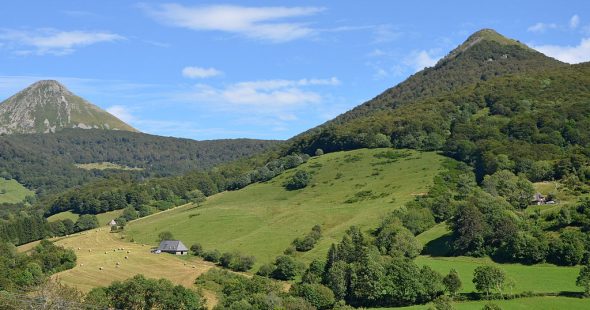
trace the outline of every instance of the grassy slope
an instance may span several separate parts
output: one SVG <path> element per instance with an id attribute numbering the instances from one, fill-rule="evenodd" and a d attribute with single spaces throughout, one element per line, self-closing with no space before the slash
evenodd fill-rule
<path id="1" fill-rule="evenodd" d="M 443 274 L 447 274 L 451 268 L 457 269 L 463 285 L 462 292 L 469 292 L 476 291 L 472 282 L 474 268 L 479 266 L 492 264 L 498 267 L 504 271 L 510 279 L 514 281 L 515 286 L 513 290 L 514 293 L 529 291 L 540 292 L 559 292 L 563 291 L 574 292 L 579 292 L 583 290 L 575 285 L 576 279 L 579 272 L 579 267 L 564 267 L 547 264 L 541 264 L 529 266 L 518 264 L 497 264 L 486 258 L 460 257 L 439 257 L 421 256 L 416 259 L 416 263 L 420 265 L 428 265 Z"/>
<path id="2" fill-rule="evenodd" d="M 138 171 L 145 170 L 142 168 L 137 168 L 129 167 L 109 162 L 101 162 L 99 163 L 98 163 L 75 164 L 75 166 L 81 169 L 88 170 L 113 170 L 134 171 Z"/>
<path id="3" fill-rule="evenodd" d="M 124 210 L 114 210 L 96 215 L 100 226 L 104 226 L 108 224 L 111 220 L 120 217 Z M 47 218 L 48 221 L 51 222 L 60 220 L 69 219 L 76 222 L 80 215 L 74 213 L 70 211 L 63 211 L 65 212 L 58 213 Z"/>
<path id="4" fill-rule="evenodd" d="M 24 187 L 15 180 L 6 180 L 0 177 L 0 203 L 18 203 L 23 201 L 26 196 L 35 196 L 35 193 Z"/>
<path id="5" fill-rule="evenodd" d="M 151 278 L 166 278 L 178 284 L 191 287 L 198 276 L 214 266 L 193 257 L 182 257 L 166 254 L 151 254 L 149 246 L 140 244 L 127 242 L 121 239 L 118 234 L 109 232 L 109 228 L 100 228 L 62 238 L 54 242 L 58 245 L 74 249 L 76 253 L 78 265 L 74 268 L 55 275 L 62 283 L 73 286 L 83 291 L 88 291 L 94 287 L 108 285 L 113 281 L 126 279 L 140 273 Z M 120 263 L 118 268 L 116 262 Z"/>
<path id="6" fill-rule="evenodd" d="M 412 155 L 387 164 L 387 160 L 373 156 L 385 150 L 364 150 L 333 153 L 310 159 L 309 162 L 266 183 L 252 185 L 240 191 L 222 193 L 210 198 L 202 207 L 187 206 L 130 223 L 127 228 L 129 236 L 140 242 L 154 244 L 159 232 L 168 230 L 188 246 L 195 242 L 201 243 L 205 249 L 218 249 L 222 251 L 238 250 L 256 256 L 258 264 L 268 262 L 289 246 L 294 238 L 306 235 L 315 224 L 322 224 L 323 237 L 313 251 L 298 254 L 305 261 L 324 256 L 330 244 L 339 240 L 345 231 L 352 225 L 358 225 L 365 229 L 375 228 L 385 214 L 411 200 L 415 195 L 426 191 L 433 178 L 439 171 L 443 157 L 433 153 L 421 153 L 413 151 L 397 151 L 408 152 Z M 312 184 L 303 190 L 287 191 L 280 185 L 300 168 L 314 173 Z M 380 198 L 353 203 L 343 203 L 357 192 L 371 189 L 375 195 L 385 195 Z"/>
<path id="7" fill-rule="evenodd" d="M 473 272 L 476 267 L 483 265 L 494 265 L 500 268 L 507 274 L 508 278 L 514 281 L 513 293 L 518 293 L 527 291 L 540 292 L 579 292 L 583 290 L 575 285 L 576 279 L 579 272 L 579 267 L 564 267 L 547 264 L 528 265 L 516 264 L 498 264 L 493 262 L 488 258 L 458 257 L 437 257 L 422 255 L 415 260 L 420 265 L 428 265 L 437 271 L 443 274 L 447 274 L 451 268 L 457 270 L 463 285 L 462 292 L 471 292 L 476 291 L 472 282 Z M 417 238 L 422 244 L 426 244 L 450 233 L 444 222 L 442 223 L 417 236 Z M 435 251 L 441 251 L 442 245 L 435 243 Z"/>
<path id="8" fill-rule="evenodd" d="M 560 297 L 531 297 L 512 300 L 494 300 L 493 302 L 504 310 L 523 310 L 527 309 L 544 310 L 567 309 L 586 309 L 590 308 L 590 301 L 587 299 Z M 489 301 L 478 301 L 476 302 L 466 302 L 454 303 L 453 306 L 455 310 L 481 309 Z M 394 309 L 413 310 L 431 309 L 431 305 L 419 305 L 415 306 L 398 308 L 378 308 L 382 310 Z"/>

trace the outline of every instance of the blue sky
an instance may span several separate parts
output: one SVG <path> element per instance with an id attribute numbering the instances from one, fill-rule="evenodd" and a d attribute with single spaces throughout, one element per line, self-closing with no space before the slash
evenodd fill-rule
<path id="1" fill-rule="evenodd" d="M 117 0 L 91 1 L 20 1 L 4 2 L 0 15 L 0 94 L 2 100 L 39 79 L 57 79 L 79 95 L 116 115 L 145 133 L 198 139 L 239 138 L 285 139 L 324 122 L 375 96 L 426 66 L 432 66 L 441 57 L 465 40 L 468 35 L 482 28 L 492 28 L 509 37 L 517 39 L 551 56 L 570 63 L 590 61 L 590 1 L 582 1 L 418 1 L 258 1 L 210 2 L 198 1 L 144 2 Z"/>

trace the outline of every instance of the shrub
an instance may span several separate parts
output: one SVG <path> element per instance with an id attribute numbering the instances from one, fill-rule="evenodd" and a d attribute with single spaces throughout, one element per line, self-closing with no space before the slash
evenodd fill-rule
<path id="1" fill-rule="evenodd" d="M 203 253 L 203 258 L 206 262 L 207 261 L 215 263 L 219 263 L 221 257 L 221 253 L 217 250 L 212 250 L 214 251 L 207 251 Z"/>
<path id="2" fill-rule="evenodd" d="M 303 170 L 298 170 L 292 177 L 286 181 L 283 185 L 287 190 L 295 190 L 305 188 L 309 183 L 311 179 L 311 177 L 309 173 Z"/>
<path id="3" fill-rule="evenodd" d="M 276 279 L 281 280 L 291 280 L 295 278 L 300 273 L 301 267 L 293 257 L 282 255 L 277 257 L 274 264 L 275 268 L 271 276 Z"/>
<path id="4" fill-rule="evenodd" d="M 191 245 L 190 250 L 193 255 L 198 256 L 202 256 L 204 251 L 202 245 L 198 243 L 194 243 L 196 244 Z"/>
<path id="5" fill-rule="evenodd" d="M 238 252 L 227 252 L 222 254 L 219 260 L 219 264 L 223 267 L 228 268 L 234 271 L 246 271 L 252 268 L 255 262 L 255 257 L 251 256 L 244 255 Z"/>
<path id="6" fill-rule="evenodd" d="M 292 286 L 291 290 L 291 294 L 301 297 L 320 310 L 329 309 L 333 306 L 335 302 L 335 298 L 334 294 L 330 289 L 323 285 L 319 284 L 297 284 Z"/>
<path id="7" fill-rule="evenodd" d="M 273 264 L 265 264 L 261 266 L 256 274 L 260 276 L 269 277 L 270 277 L 276 268 Z"/>
<path id="8" fill-rule="evenodd" d="M 160 242 L 166 240 L 173 240 L 174 238 L 173 234 L 169 231 L 163 231 L 158 234 L 158 241 Z"/>

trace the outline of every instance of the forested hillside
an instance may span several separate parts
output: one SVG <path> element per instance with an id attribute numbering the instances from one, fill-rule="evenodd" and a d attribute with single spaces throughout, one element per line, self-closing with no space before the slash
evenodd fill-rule
<path id="1" fill-rule="evenodd" d="M 305 132 L 301 136 L 315 135 L 331 125 L 344 124 L 355 119 L 368 116 L 380 111 L 394 109 L 399 106 L 459 89 L 472 84 L 508 74 L 534 72 L 568 65 L 540 53 L 515 40 L 507 38 L 490 29 L 483 29 L 473 34 L 463 43 L 438 62 L 434 67 L 430 67 L 418 72 L 399 84 L 386 90 L 374 98 L 322 125 Z"/>
<path id="2" fill-rule="evenodd" d="M 168 137 L 163 137 L 131 132 L 88 129 L 65 129 L 59 132 L 50 134 L 0 135 L 0 177 L 16 180 L 30 189 L 36 190 L 40 193 L 59 191 L 74 186 L 83 184 L 97 177 L 112 175 L 118 172 L 113 170 L 86 170 L 78 168 L 73 164 L 109 162 L 127 167 L 140 168 L 134 171 L 125 171 L 125 173 L 145 177 L 179 175 L 192 170 L 204 170 L 219 164 L 254 155 L 275 146 L 279 141 L 254 140 L 246 139 L 199 141 Z"/>
<path id="3" fill-rule="evenodd" d="M 497 170 L 508 169 L 516 173 L 525 173 L 532 181 L 559 179 L 572 173 L 582 180 L 586 179 L 590 141 L 586 133 L 590 131 L 590 64 L 586 64 L 557 68 L 534 74 L 511 75 L 477 83 L 452 93 L 426 99 L 389 111 L 379 111 L 370 116 L 357 118 L 341 125 L 329 125 L 318 134 L 299 137 L 293 143 L 290 151 L 312 152 L 318 148 L 329 151 L 367 147 L 378 134 L 383 134 L 390 138 L 394 146 L 428 150 L 443 150 L 450 156 L 474 165 L 479 180 Z"/>

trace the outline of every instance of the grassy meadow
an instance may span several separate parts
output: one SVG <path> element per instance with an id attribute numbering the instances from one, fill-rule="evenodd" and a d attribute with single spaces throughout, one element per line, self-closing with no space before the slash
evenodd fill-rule
<path id="1" fill-rule="evenodd" d="M 35 193 L 26 188 L 19 183 L 15 180 L 7 180 L 0 177 L 0 203 L 18 203 L 24 201 L 26 196 L 35 196 Z"/>
<path id="2" fill-rule="evenodd" d="M 331 243 L 338 241 L 350 226 L 356 225 L 366 230 L 376 227 L 386 214 L 427 191 L 435 175 L 440 172 L 443 157 L 435 153 L 400 150 L 395 150 L 395 155 L 390 158 L 381 156 L 387 149 L 365 149 L 356 151 L 332 153 L 310 159 L 307 163 L 286 172 L 268 182 L 251 185 L 242 190 L 222 193 L 209 198 L 201 207 L 190 205 L 131 222 L 126 228 L 128 236 L 141 243 L 155 244 L 158 234 L 163 231 L 171 231 L 176 238 L 181 240 L 188 246 L 196 242 L 201 243 L 206 250 L 218 249 L 222 251 L 238 250 L 256 257 L 258 265 L 271 261 L 288 247 L 295 238 L 305 236 L 316 223 L 322 226 L 323 236 L 312 251 L 297 254 L 302 261 L 310 262 L 313 258 L 324 257 Z M 301 168 L 313 174 L 311 182 L 304 190 L 286 191 L 281 184 Z M 405 157 L 396 158 L 402 153 Z"/>
<path id="3" fill-rule="evenodd" d="M 417 236 L 417 240 L 426 246 L 423 253 L 428 253 L 433 255 L 422 255 L 416 258 L 416 263 L 420 265 L 427 265 L 444 275 L 446 275 L 452 267 L 457 271 L 461 279 L 463 286 L 461 292 L 467 293 L 475 291 L 474 283 L 472 283 L 473 273 L 478 266 L 487 265 L 493 265 L 503 270 L 506 274 L 508 279 L 514 283 L 513 288 L 507 292 L 520 293 L 529 291 L 538 293 L 577 292 L 581 292 L 582 288 L 575 286 L 576 278 L 581 267 L 567 267 L 548 264 L 525 265 L 521 264 L 501 264 L 493 262 L 490 258 L 478 258 L 461 256 L 457 257 L 450 257 L 440 256 L 448 253 L 444 241 L 445 237 L 450 235 L 450 231 L 445 223 L 441 223 Z"/>
<path id="4" fill-rule="evenodd" d="M 181 257 L 169 254 L 156 254 L 150 253 L 151 246 L 123 241 L 118 233 L 110 233 L 109 229 L 105 227 L 76 234 L 65 238 L 61 238 L 54 242 L 58 245 L 73 249 L 77 256 L 77 266 L 72 269 L 53 275 L 63 283 L 73 286 L 83 291 L 88 291 L 94 287 L 108 285 L 113 281 L 126 279 L 140 273 L 151 278 L 166 278 L 175 283 L 191 287 L 197 276 L 215 266 L 192 256 Z"/>
<path id="5" fill-rule="evenodd" d="M 549 310 L 590 309 L 590 300 L 578 298 L 560 297 L 531 297 L 529 298 L 523 298 L 508 300 L 494 300 L 493 303 L 499 306 L 504 310 L 527 310 L 531 309 L 538 310 Z M 462 310 L 481 309 L 490 301 L 471 301 L 469 302 L 457 302 L 453 303 L 454 310 Z M 398 308 L 378 308 L 381 310 L 421 310 L 432 309 L 432 305 L 428 304 L 429 305 L 420 305 Z"/>
<path id="6" fill-rule="evenodd" d="M 111 220 L 120 217 L 124 210 L 114 210 L 96 215 L 100 226 L 106 226 Z M 69 219 L 75 222 L 79 219 L 79 215 L 70 211 L 64 211 L 51 216 L 46 219 L 50 222 L 61 220 Z"/>
<path id="7" fill-rule="evenodd" d="M 109 162 L 101 162 L 99 163 L 98 163 L 75 164 L 75 166 L 81 169 L 88 170 L 115 170 L 134 171 L 138 171 L 145 170 L 142 168 L 137 168 L 125 166 Z"/>

